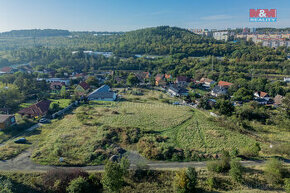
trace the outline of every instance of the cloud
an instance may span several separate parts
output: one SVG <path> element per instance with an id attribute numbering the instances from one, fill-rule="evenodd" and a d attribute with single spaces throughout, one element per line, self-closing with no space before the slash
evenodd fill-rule
<path id="1" fill-rule="evenodd" d="M 228 15 L 213 15 L 209 16 L 199 18 L 202 20 L 225 20 L 233 18 L 232 16 Z"/>

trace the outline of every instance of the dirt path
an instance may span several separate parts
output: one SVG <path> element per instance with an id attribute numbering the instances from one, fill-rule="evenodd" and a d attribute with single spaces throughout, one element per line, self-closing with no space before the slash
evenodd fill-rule
<path id="1" fill-rule="evenodd" d="M 73 167 L 61 166 L 46 166 L 40 165 L 35 163 L 30 159 L 31 151 L 26 151 L 12 159 L 4 161 L 0 161 L 0 171 L 30 171 L 39 172 L 43 171 L 44 172 L 50 169 L 57 168 L 80 168 L 89 171 L 100 171 L 104 170 L 104 166 L 103 165 L 95 166 Z M 186 168 L 191 166 L 197 168 L 202 168 L 206 167 L 206 162 L 173 162 L 157 161 L 153 161 L 147 160 L 135 152 L 130 152 L 128 156 L 130 161 L 131 161 L 131 168 L 135 168 L 137 163 L 141 163 L 148 166 L 152 169 L 175 169 Z M 241 162 L 243 166 L 257 166 L 265 164 L 265 162 L 263 161 L 243 161 Z"/>

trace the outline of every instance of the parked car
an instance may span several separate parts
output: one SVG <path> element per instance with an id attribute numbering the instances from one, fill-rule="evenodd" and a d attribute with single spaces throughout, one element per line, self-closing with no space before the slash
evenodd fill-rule
<path id="1" fill-rule="evenodd" d="M 15 139 L 14 143 L 18 143 L 23 144 L 27 142 L 26 138 L 20 138 L 16 140 Z"/>
<path id="2" fill-rule="evenodd" d="M 39 123 L 48 123 L 49 121 L 49 120 L 45 118 L 41 118 L 39 121 Z"/>

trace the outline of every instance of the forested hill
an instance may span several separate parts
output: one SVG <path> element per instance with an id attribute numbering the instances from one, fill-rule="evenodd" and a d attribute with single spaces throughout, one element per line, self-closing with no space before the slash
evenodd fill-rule
<path id="1" fill-rule="evenodd" d="M 48 29 L 42 29 L 44 30 L 38 29 L 32 29 L 30 30 L 14 30 L 7 32 L 0 33 L 0 37 L 41 37 L 58 36 L 66 36 L 70 35 L 70 32 L 67 30 Z"/>
<path id="2" fill-rule="evenodd" d="M 124 53 L 133 54 L 131 53 L 140 54 L 149 54 L 164 55 L 176 53 L 186 53 L 190 55 L 196 55 L 194 49 L 205 48 L 209 44 L 220 44 L 216 40 L 199 36 L 185 29 L 175 27 L 161 26 L 158 27 L 142 29 L 125 33 L 125 34 L 111 39 L 111 43 L 113 44 L 113 48 L 116 54 L 126 54 Z M 201 55 L 208 55 L 205 53 L 201 53 Z"/>

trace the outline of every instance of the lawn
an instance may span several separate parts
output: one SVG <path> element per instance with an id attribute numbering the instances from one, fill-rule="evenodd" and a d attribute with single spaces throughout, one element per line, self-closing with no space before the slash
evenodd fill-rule
<path id="1" fill-rule="evenodd" d="M 53 102 L 51 104 L 55 103 L 60 105 L 58 106 L 62 109 L 63 109 L 70 105 L 71 103 L 71 99 L 48 99 Z"/>

